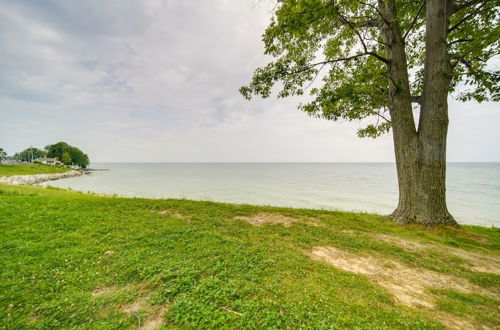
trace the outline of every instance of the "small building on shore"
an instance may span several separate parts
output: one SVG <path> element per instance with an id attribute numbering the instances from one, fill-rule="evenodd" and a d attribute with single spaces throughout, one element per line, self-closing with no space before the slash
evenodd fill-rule
<path id="1" fill-rule="evenodd" d="M 64 164 L 57 159 L 55 158 L 37 158 L 33 160 L 33 162 L 38 163 L 47 164 L 56 165 L 60 165 Z"/>

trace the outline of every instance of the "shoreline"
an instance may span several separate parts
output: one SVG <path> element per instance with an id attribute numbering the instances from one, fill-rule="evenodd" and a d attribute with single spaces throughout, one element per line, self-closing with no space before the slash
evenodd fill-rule
<path id="1" fill-rule="evenodd" d="M 40 185 L 43 183 L 65 178 L 82 176 L 82 175 L 90 173 L 82 172 L 80 174 L 49 179 L 33 183 L 18 182 L 18 183 L 5 182 L 1 179 L 13 178 L 11 177 L 0 177 L 0 184 L 7 184 L 15 186 L 22 185 L 31 185 L 32 187 L 45 188 L 51 187 L 69 193 L 76 193 L 90 196 L 106 198 L 112 198 L 127 199 L 149 201 L 181 201 L 199 203 L 211 203 L 229 206 L 254 207 L 261 208 L 286 209 L 290 209 L 298 211 L 310 211 L 314 212 L 318 211 L 323 212 L 336 212 L 344 214 L 363 215 L 387 218 L 388 214 L 359 210 L 348 210 L 337 208 L 319 208 L 297 207 L 286 205 L 258 204 L 254 204 L 246 202 L 232 202 L 208 199 L 197 199 L 178 197 L 148 197 L 125 195 L 114 193 L 101 193 L 93 191 L 74 190 L 70 188 L 64 188 L 45 185 Z M 492 224 L 475 224 L 459 222 L 460 227 L 476 227 L 488 229 L 495 229 L 500 228 Z M 46 176 L 42 174 L 43 175 L 30 175 L 16 176 L 19 177 Z M 67 172 L 65 173 L 58 173 L 61 174 L 66 174 L 71 172 Z M 70 171 L 74 173 L 79 171 Z M 419 225 L 417 222 L 415 225 Z"/>
<path id="2" fill-rule="evenodd" d="M 250 205 L 315 210 L 325 210 L 341 212 L 354 213 L 375 214 L 384 216 L 390 213 L 386 210 L 376 210 L 368 204 L 363 207 L 344 207 L 334 204 L 331 206 L 299 205 L 294 203 L 276 202 L 241 199 L 236 200 L 232 199 L 225 199 L 219 196 L 219 198 L 212 196 L 189 196 L 185 194 L 163 195 L 140 194 L 127 192 L 114 192 L 94 190 L 90 187 L 83 189 L 73 188 L 69 183 L 65 184 L 66 181 L 52 184 L 51 181 L 68 178 L 81 176 L 85 174 L 90 174 L 94 171 L 109 171 L 109 169 L 92 169 L 75 170 L 61 173 L 31 174 L 22 174 L 6 177 L 0 176 L 0 183 L 16 185 L 30 185 L 51 186 L 70 191 L 74 190 L 84 193 L 105 197 L 114 197 L 140 199 L 150 199 L 154 200 L 175 199 L 181 200 L 204 201 L 227 204 Z M 456 218 L 460 225 L 477 226 L 485 228 L 498 228 L 498 223 L 484 218 L 465 218 L 460 217 Z"/>
<path id="3" fill-rule="evenodd" d="M 82 171 L 73 170 L 68 172 L 60 173 L 41 174 L 25 175 L 16 175 L 12 176 L 0 177 L 0 183 L 15 185 L 32 185 L 60 179 L 80 176 L 84 174 Z"/>

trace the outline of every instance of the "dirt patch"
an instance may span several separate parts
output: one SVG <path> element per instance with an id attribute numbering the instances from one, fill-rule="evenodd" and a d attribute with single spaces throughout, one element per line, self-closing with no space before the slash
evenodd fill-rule
<path id="1" fill-rule="evenodd" d="M 356 232 L 350 229 L 342 229 L 340 230 L 339 231 L 339 232 L 347 235 L 356 235 Z"/>
<path id="2" fill-rule="evenodd" d="M 459 249 L 450 249 L 451 253 L 463 259 L 468 263 L 467 268 L 474 271 L 479 272 L 493 273 L 494 274 L 500 275 L 500 257 L 498 256 L 482 254 L 463 250 Z"/>
<path id="3" fill-rule="evenodd" d="M 148 297 L 142 297 L 137 300 L 131 304 L 120 306 L 118 309 L 126 313 L 135 313 L 139 311 L 144 309 L 150 305 L 147 302 Z"/>
<path id="4" fill-rule="evenodd" d="M 92 291 L 92 295 L 93 297 L 97 297 L 111 294 L 119 291 L 121 289 L 116 286 L 112 286 L 108 287 L 98 288 Z"/>
<path id="5" fill-rule="evenodd" d="M 492 242 L 488 238 L 472 233 L 467 233 L 466 235 L 467 237 L 475 240 L 482 243 L 491 244 Z"/>
<path id="6" fill-rule="evenodd" d="M 324 227 L 325 225 L 320 219 L 316 218 L 307 218 L 304 222 L 305 224 L 316 227 Z"/>
<path id="7" fill-rule="evenodd" d="M 243 220 L 255 226 L 261 226 L 265 224 L 282 224 L 286 227 L 290 227 L 292 223 L 300 221 L 298 219 L 286 216 L 279 214 L 261 212 L 256 214 L 252 216 L 239 216 L 234 219 Z"/>
<path id="8" fill-rule="evenodd" d="M 185 216 L 177 211 L 173 210 L 169 210 L 167 209 L 165 210 L 161 210 L 157 212 L 158 214 L 165 215 L 169 215 L 175 217 L 183 219 L 188 217 L 186 216 Z"/>
<path id="9" fill-rule="evenodd" d="M 32 317 L 31 315 L 26 323 L 29 326 L 36 322 L 39 317 L 38 315 L 32 315 Z"/>
<path id="10" fill-rule="evenodd" d="M 388 292 L 392 294 L 397 302 L 415 308 L 423 308 L 429 311 L 446 325 L 452 328 L 468 328 L 467 323 L 473 327 L 471 322 L 443 312 L 436 310 L 434 297 L 428 289 L 432 288 L 441 289 L 449 289 L 461 292 L 468 293 L 480 294 L 498 299 L 498 295 L 490 292 L 480 287 L 474 285 L 467 280 L 443 274 L 420 268 L 413 268 L 393 260 L 386 260 L 380 259 L 370 256 L 359 256 L 348 253 L 334 247 L 315 247 L 309 254 L 312 259 L 316 260 L 325 261 L 337 268 L 342 270 L 366 275 L 374 282 L 387 289 Z"/>
<path id="11" fill-rule="evenodd" d="M 500 256 L 483 253 L 478 253 L 450 247 L 435 243 L 422 243 L 412 240 L 394 236 L 383 234 L 374 234 L 373 236 L 376 238 L 397 246 L 410 250 L 436 249 L 443 253 L 448 253 L 456 256 L 466 261 L 465 267 L 473 271 L 491 273 L 500 275 Z"/>
<path id="12" fill-rule="evenodd" d="M 148 329 L 148 330 L 160 328 L 164 323 L 164 313 L 168 310 L 165 306 L 157 305 L 153 305 L 148 302 L 149 297 L 145 296 L 138 299 L 132 303 L 127 305 L 119 306 L 118 309 L 125 313 L 134 315 L 138 320 L 138 328 L 143 329 Z M 143 323 L 142 323 L 138 313 L 141 311 L 145 311 L 148 315 Z"/>
<path id="13" fill-rule="evenodd" d="M 107 315 L 111 310 L 115 310 L 117 309 L 124 313 L 132 315 L 137 319 L 138 328 L 143 329 L 156 329 L 161 327 L 164 323 L 164 314 L 169 309 L 165 306 L 152 304 L 148 302 L 151 290 L 147 282 L 143 282 L 138 284 L 131 284 L 119 287 L 120 286 L 112 286 L 95 289 L 92 293 L 92 296 L 96 298 L 114 294 L 121 294 L 125 292 L 139 296 L 135 301 L 129 304 L 110 306 L 110 309 L 104 310 L 102 315 Z M 147 315 L 144 321 L 142 321 L 140 315 Z"/>
<path id="14" fill-rule="evenodd" d="M 167 311 L 168 310 L 165 306 L 161 306 L 158 308 L 151 314 L 148 317 L 145 321 L 141 329 L 148 330 L 156 329 L 161 327 L 164 323 L 164 315 Z"/>
<path id="15" fill-rule="evenodd" d="M 434 318 L 440 321 L 444 324 L 446 329 L 469 330 L 475 330 L 479 329 L 486 330 L 492 329 L 491 328 L 482 324 L 478 324 L 471 320 L 466 319 L 458 317 L 452 314 L 440 311 L 429 311 L 429 314 Z"/>
<path id="16" fill-rule="evenodd" d="M 416 241 L 403 238 L 384 234 L 372 234 L 375 238 L 389 243 L 400 247 L 405 249 L 414 250 L 420 250 L 433 247 L 431 246 L 433 245 L 421 243 Z"/>
<path id="17" fill-rule="evenodd" d="M 322 226 L 323 224 L 317 219 L 306 219 L 302 221 L 296 218 L 285 216 L 280 214 L 261 212 L 251 216 L 238 216 L 233 219 L 241 220 L 245 221 L 255 226 L 261 226 L 265 224 L 281 224 L 286 227 L 290 227 L 293 223 L 298 222 L 302 222 L 314 226 Z"/>

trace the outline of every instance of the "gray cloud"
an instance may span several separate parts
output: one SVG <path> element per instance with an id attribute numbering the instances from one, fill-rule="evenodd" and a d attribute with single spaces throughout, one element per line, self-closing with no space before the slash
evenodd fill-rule
<path id="1" fill-rule="evenodd" d="M 308 117 L 296 109 L 299 99 L 281 100 L 276 99 L 244 101 L 237 89 L 249 80 L 254 69 L 268 60 L 262 53 L 261 35 L 269 20 L 269 2 L 219 0 L 77 1 L 55 0 L 4 0 L 0 9 L 0 40 L 3 46 L 0 52 L 0 145 L 12 153 L 31 145 L 41 146 L 61 140 L 80 146 L 96 161 L 267 161 L 393 161 L 393 155 L 390 135 L 377 140 L 361 140 L 354 135 L 359 123 L 334 123 Z M 450 161 L 500 161 L 498 129 L 500 114 L 495 104 L 461 104 L 452 102 L 450 137 Z"/>

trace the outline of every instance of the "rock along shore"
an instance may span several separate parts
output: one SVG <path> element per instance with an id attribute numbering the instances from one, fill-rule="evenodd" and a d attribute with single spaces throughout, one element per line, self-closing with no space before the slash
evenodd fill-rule
<path id="1" fill-rule="evenodd" d="M 3 183 L 17 185 L 30 185 L 37 184 L 49 181 L 72 177 L 81 176 L 84 172 L 72 170 L 67 172 L 61 173 L 44 174 L 28 175 L 20 175 L 5 177 L 0 177 L 0 183 Z"/>

